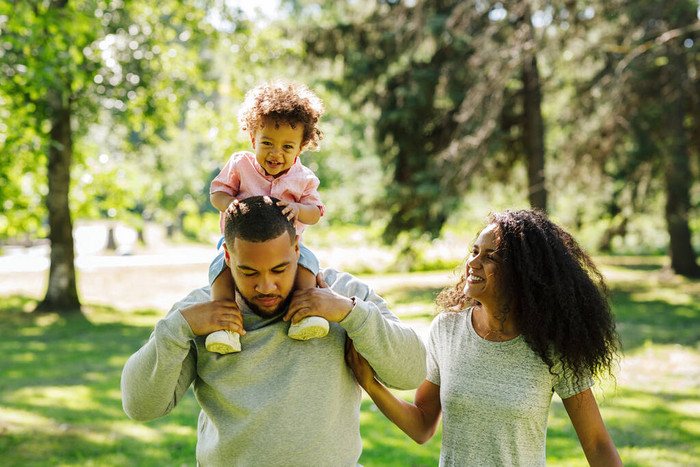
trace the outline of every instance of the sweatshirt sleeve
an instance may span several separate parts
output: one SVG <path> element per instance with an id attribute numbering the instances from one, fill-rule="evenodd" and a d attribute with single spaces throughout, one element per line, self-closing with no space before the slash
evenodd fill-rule
<path id="1" fill-rule="evenodd" d="M 189 325 L 179 311 L 183 308 L 210 299 L 204 288 L 193 291 L 183 300 L 175 304 L 168 314 L 158 322 L 147 343 L 127 360 L 122 373 L 121 384 L 122 402 L 125 413 L 132 419 L 142 421 L 152 420 L 168 414 L 180 401 L 195 378 L 196 370 L 196 352 L 193 344 L 194 334 Z"/>
<path id="2" fill-rule="evenodd" d="M 355 307 L 340 323 L 352 340 L 358 352 L 366 358 L 374 370 L 378 379 L 388 386 L 398 389 L 412 389 L 418 387 L 426 378 L 426 351 L 422 340 L 410 326 L 402 322 L 388 308 L 387 303 L 367 285 L 351 275 L 326 268 L 324 278 L 331 288 L 342 295 L 355 298 Z"/>

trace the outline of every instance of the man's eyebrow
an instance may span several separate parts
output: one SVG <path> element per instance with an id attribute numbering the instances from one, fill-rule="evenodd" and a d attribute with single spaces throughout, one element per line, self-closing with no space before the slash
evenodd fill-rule
<path id="1" fill-rule="evenodd" d="M 242 270 L 254 272 L 257 272 L 258 270 L 250 266 L 244 265 L 236 265 L 237 269 Z M 291 262 L 290 261 L 286 261 L 274 266 L 271 268 L 272 270 L 277 269 L 288 266 Z"/>

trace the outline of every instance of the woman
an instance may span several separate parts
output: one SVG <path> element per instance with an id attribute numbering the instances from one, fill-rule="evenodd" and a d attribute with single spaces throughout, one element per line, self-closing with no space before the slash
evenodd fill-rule
<path id="1" fill-rule="evenodd" d="M 609 374 L 616 357 L 617 340 L 603 277 L 590 258 L 569 234 L 537 211 L 507 211 L 493 215 L 474 243 L 464 275 L 456 287 L 443 290 L 437 301 L 443 312 L 432 322 L 428 346 L 428 377 L 416 392 L 414 405 L 399 399 L 375 379 L 371 368 L 350 344 L 345 355 L 359 382 L 386 416 L 421 445 L 433 436 L 442 415 L 443 421 L 440 466 L 531 466 L 546 465 L 545 442 L 547 421 L 552 395 L 555 390 L 562 399 L 590 465 L 623 465 L 605 426 L 591 390 L 594 376 Z"/>

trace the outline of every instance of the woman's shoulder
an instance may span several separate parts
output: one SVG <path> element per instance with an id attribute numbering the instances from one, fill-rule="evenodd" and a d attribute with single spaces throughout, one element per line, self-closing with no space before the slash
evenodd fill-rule
<path id="1" fill-rule="evenodd" d="M 438 328 L 452 328 L 456 325 L 460 323 L 466 323 L 471 315 L 471 307 L 456 311 L 443 311 L 438 314 L 433 320 L 432 326 Z"/>

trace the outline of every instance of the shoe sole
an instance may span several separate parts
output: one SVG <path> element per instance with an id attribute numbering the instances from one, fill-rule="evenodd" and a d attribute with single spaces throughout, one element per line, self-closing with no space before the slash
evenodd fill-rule
<path id="1" fill-rule="evenodd" d="M 211 352 L 215 352 L 221 354 L 227 354 L 241 351 L 240 337 L 238 333 L 223 331 L 217 331 L 208 335 L 205 344 L 206 349 Z"/>
<path id="2" fill-rule="evenodd" d="M 316 316 L 310 316 L 303 319 L 296 324 L 291 324 L 288 333 L 288 337 L 298 340 L 307 340 L 315 338 L 321 338 L 327 335 L 329 331 L 329 322 L 323 318 Z"/>

